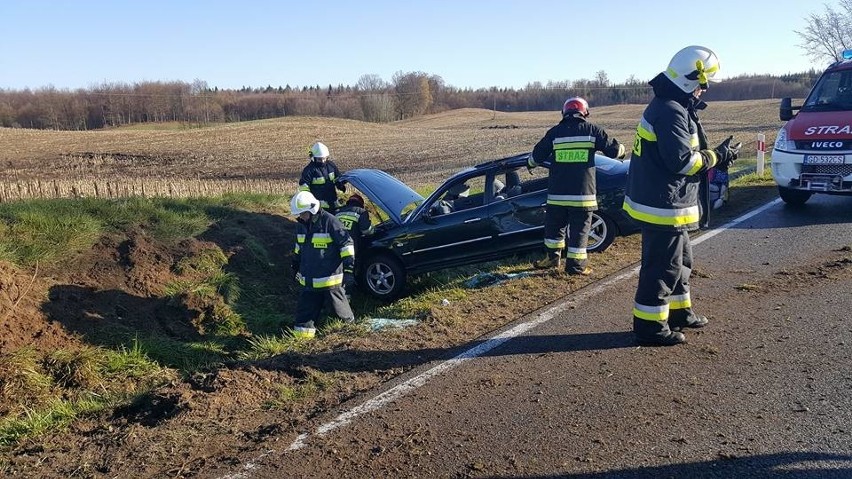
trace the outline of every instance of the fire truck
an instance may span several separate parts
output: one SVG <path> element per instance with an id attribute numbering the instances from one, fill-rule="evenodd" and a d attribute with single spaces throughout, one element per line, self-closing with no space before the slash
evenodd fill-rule
<path id="1" fill-rule="evenodd" d="M 786 122 L 778 133 L 771 159 L 772 175 L 778 186 L 779 194 L 783 201 L 790 205 L 802 205 L 815 193 L 842 195 L 852 195 L 852 49 L 842 52 L 842 60 L 832 64 L 823 72 L 802 105 L 793 107 L 791 98 L 782 98 L 780 108 L 780 119 Z"/>

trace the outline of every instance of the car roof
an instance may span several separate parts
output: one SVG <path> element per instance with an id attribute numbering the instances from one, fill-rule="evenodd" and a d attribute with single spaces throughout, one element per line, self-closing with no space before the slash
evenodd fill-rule
<path id="1" fill-rule="evenodd" d="M 826 71 L 832 71 L 852 69 L 852 60 L 842 60 L 837 62 L 836 62 L 829 67 Z"/>

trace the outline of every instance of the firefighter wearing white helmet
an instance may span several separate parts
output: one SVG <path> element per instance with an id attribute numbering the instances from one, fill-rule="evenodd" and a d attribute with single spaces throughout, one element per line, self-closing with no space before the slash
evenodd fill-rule
<path id="1" fill-rule="evenodd" d="M 650 81 L 655 96 L 644 111 L 638 126 L 633 148 L 623 209 L 640 225 L 642 233 L 642 258 L 638 284 L 633 306 L 633 329 L 638 343 L 650 345 L 674 345 L 685 342 L 683 328 L 698 328 L 707 325 L 708 319 L 693 312 L 689 283 L 693 264 L 691 246 L 688 231 L 697 229 L 699 221 L 698 190 L 701 175 L 716 165 L 728 165 L 737 157 L 740 144 L 731 145 L 732 136 L 713 149 L 708 149 L 702 138 L 697 110 L 706 106 L 698 98 L 719 71 L 719 59 L 711 49 L 699 46 L 689 46 L 676 53 L 666 69 Z"/>
<path id="2" fill-rule="evenodd" d="M 342 224 L 335 216 L 320 208 L 320 201 L 309 191 L 300 191 L 290 201 L 291 214 L 297 216 L 297 230 L 291 265 L 295 279 L 302 287 L 298 300 L 295 314 L 294 337 L 309 339 L 316 335 L 316 322 L 320 317 L 326 300 L 338 318 L 348 322 L 354 321 L 354 316 L 347 298 L 345 288 L 354 285 L 354 247 L 352 239 Z"/>
<path id="3" fill-rule="evenodd" d="M 535 146 L 528 160 L 528 165 L 531 169 L 542 163 L 549 168 L 548 192 L 546 206 L 544 245 L 547 253 L 544 259 L 535 262 L 535 267 L 543 269 L 561 266 L 562 251 L 565 250 L 565 271 L 569 274 L 589 275 L 587 247 L 592 215 L 592 211 L 597 210 L 595 152 L 599 151 L 611 158 L 624 158 L 625 148 L 602 128 L 588 121 L 589 109 L 587 101 L 579 97 L 572 97 L 565 101 L 562 108 L 562 120 L 555 126 L 548 130 L 544 136 Z M 568 239 L 566 249 L 566 228 Z"/>
<path id="4" fill-rule="evenodd" d="M 337 190 L 345 191 L 345 185 L 339 182 L 340 172 L 334 161 L 330 159 L 330 152 L 327 146 L 320 142 L 316 142 L 311 147 L 309 151 L 310 162 L 303 169 L 299 182 L 299 191 L 310 191 L 320 201 L 320 205 L 323 209 L 335 212 L 338 207 L 342 206 L 342 202 L 338 200 Z"/>

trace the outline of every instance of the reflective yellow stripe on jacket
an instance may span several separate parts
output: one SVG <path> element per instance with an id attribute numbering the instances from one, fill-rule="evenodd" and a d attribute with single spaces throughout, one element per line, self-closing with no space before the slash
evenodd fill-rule
<path id="1" fill-rule="evenodd" d="M 301 246 L 305 241 L 305 235 L 303 234 L 297 234 L 296 240 L 294 248 L 294 254 L 298 255 L 301 251 Z"/>
<path id="2" fill-rule="evenodd" d="M 335 274 L 327 277 L 312 278 L 312 284 L 313 288 L 324 288 L 341 285 L 343 282 L 343 273 L 339 274 Z"/>
<path id="3" fill-rule="evenodd" d="M 684 226 L 697 223 L 700 215 L 698 206 L 697 205 L 686 208 L 676 209 L 672 209 L 658 208 L 644 205 L 634 202 L 630 197 L 626 196 L 623 205 L 623 209 L 633 218 L 642 222 L 664 226 Z"/>

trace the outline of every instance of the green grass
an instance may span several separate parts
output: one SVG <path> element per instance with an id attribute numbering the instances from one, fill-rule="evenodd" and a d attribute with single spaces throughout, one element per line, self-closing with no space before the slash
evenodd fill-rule
<path id="1" fill-rule="evenodd" d="M 133 347 L 114 350 L 101 347 L 86 347 L 76 350 L 57 350 L 41 358 L 32 349 L 24 349 L 9 355 L 0 356 L 0 384 L 4 395 L 11 394 L 25 395 L 26 399 L 20 410 L 12 411 L 0 420 L 0 447 L 12 446 L 21 439 L 63 428 L 82 415 L 93 413 L 124 403 L 130 398 L 146 392 L 174 377 L 174 372 L 159 365 L 145 354 L 141 345 L 136 342 Z"/>
<path id="2" fill-rule="evenodd" d="M 731 187 L 763 186 L 773 186 L 776 184 L 771 174 L 771 170 L 767 166 L 764 170 L 762 175 L 759 175 L 755 172 L 745 174 L 731 181 Z"/>
<path id="3" fill-rule="evenodd" d="M 305 378 L 298 381 L 291 385 L 283 385 L 278 387 L 278 392 L 277 397 L 266 404 L 269 409 L 283 409 L 303 399 L 313 397 L 327 390 L 341 378 L 343 373 L 326 373 L 318 371 L 312 369 L 308 369 Z"/>
<path id="4" fill-rule="evenodd" d="M 229 194 L 221 197 L 184 199 L 150 198 L 135 197 L 115 200 L 93 198 L 38 200 L 4 203 L 0 204 L 0 259 L 22 266 L 31 266 L 37 263 L 58 263 L 80 251 L 89 248 L 103 235 L 138 228 L 143 229 L 154 239 L 170 243 L 202 234 L 215 222 L 227 219 L 247 208 L 281 211 L 288 200 L 278 196 L 258 194 Z"/>

